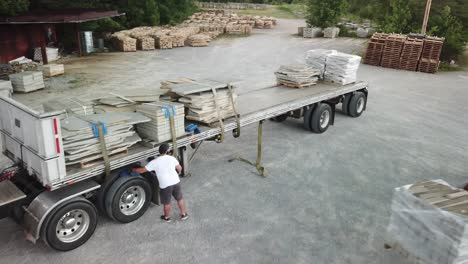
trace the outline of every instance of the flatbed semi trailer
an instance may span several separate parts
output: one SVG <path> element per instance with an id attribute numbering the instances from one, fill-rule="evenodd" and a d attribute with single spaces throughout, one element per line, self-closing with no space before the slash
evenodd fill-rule
<path id="1" fill-rule="evenodd" d="M 151 202 L 157 202 L 158 187 L 151 174 L 143 175 L 134 175 L 129 168 L 157 155 L 158 144 L 151 145 L 139 143 L 129 148 L 128 153 L 110 158 L 108 165 L 111 173 L 106 175 L 106 164 L 97 164 L 91 167 L 65 166 L 60 126 L 60 116 L 64 112 L 39 113 L 10 98 L 0 97 L 0 129 L 4 153 L 16 163 L 15 175 L 0 180 L 0 217 L 10 216 L 23 225 L 28 239 L 35 243 L 40 237 L 52 248 L 63 251 L 71 250 L 85 243 L 92 235 L 97 223 L 97 210 L 95 205 L 112 219 L 124 223 L 135 221 L 143 215 Z M 231 132 L 238 136 L 242 127 L 269 119 L 282 121 L 289 117 L 302 118 L 305 129 L 318 133 L 323 133 L 333 124 L 336 104 L 342 104 L 342 112 L 352 117 L 359 117 L 366 108 L 368 92 L 368 85 L 364 81 L 346 85 L 328 83 L 320 83 L 309 89 L 294 89 L 282 86 L 274 86 L 239 94 L 237 101 L 238 118 L 225 119 L 222 125 L 212 127 L 200 126 L 200 133 L 188 133 L 172 142 L 171 146 L 177 154 L 183 167 L 182 177 L 189 175 L 189 163 L 188 153 L 189 147 L 206 140 L 222 140 L 225 134 Z"/>

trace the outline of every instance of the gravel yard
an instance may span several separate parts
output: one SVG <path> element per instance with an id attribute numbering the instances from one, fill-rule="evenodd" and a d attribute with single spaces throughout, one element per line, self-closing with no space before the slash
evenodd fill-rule
<path id="1" fill-rule="evenodd" d="M 162 223 L 159 219 L 162 208 L 154 205 L 136 222 L 123 225 L 101 217 L 94 236 L 80 248 L 64 253 L 51 250 L 41 242 L 36 245 L 25 241 L 22 228 L 9 219 L 0 220 L 0 263 L 115 263 L 119 262 L 148 263 L 373 263 L 383 264 L 408 263 L 405 259 L 383 247 L 386 237 L 385 231 L 389 218 L 393 188 L 425 179 L 443 179 L 456 186 L 468 182 L 468 103 L 468 71 L 450 72 L 433 75 L 361 65 L 358 78 L 370 83 L 367 111 L 360 118 L 354 119 L 337 113 L 335 124 L 326 133 L 319 135 L 304 131 L 299 120 L 289 119 L 283 123 L 266 122 L 264 129 L 264 165 L 270 174 L 266 179 L 258 176 L 254 168 L 243 163 L 226 161 L 236 154 L 254 160 L 256 153 L 256 126 L 247 127 L 239 139 L 228 138 L 223 144 L 204 143 L 191 166 L 192 177 L 183 179 L 182 183 L 190 218 L 185 222 Z M 14 96 L 17 100 L 37 108 L 46 100 L 74 95 L 90 98 L 115 90 L 158 86 L 161 80 L 181 77 L 241 80 L 240 93 L 260 88 L 274 83 L 274 72 L 281 64 L 302 63 L 307 50 L 315 48 L 330 48 L 361 55 L 366 41 L 359 39 L 303 39 L 293 35 L 304 22 L 297 20 L 280 20 L 277 29 L 257 31 L 250 37 L 217 39 L 207 48 L 182 48 L 170 50 L 129 53 L 109 53 L 66 61 L 66 75 L 49 80 L 47 89 L 36 93 Z"/>

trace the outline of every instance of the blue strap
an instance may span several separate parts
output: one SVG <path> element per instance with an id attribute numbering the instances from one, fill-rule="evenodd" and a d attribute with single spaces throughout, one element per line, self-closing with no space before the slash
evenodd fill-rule
<path id="1" fill-rule="evenodd" d="M 93 134 L 95 138 L 99 138 L 99 132 L 98 128 L 97 123 L 91 122 L 90 122 L 93 132 Z M 102 124 L 104 136 L 106 136 L 108 133 L 107 127 L 105 123 L 101 121 L 99 121 L 97 122 L 101 124 Z"/>
<path id="2" fill-rule="evenodd" d="M 197 125 L 193 124 L 190 124 L 186 126 L 185 129 L 186 132 L 195 132 L 193 133 L 197 134 L 201 133 L 201 131 Z"/>

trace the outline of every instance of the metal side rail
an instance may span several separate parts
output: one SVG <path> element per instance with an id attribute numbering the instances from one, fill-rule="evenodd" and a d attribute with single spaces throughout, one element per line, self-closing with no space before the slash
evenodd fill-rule
<path id="1" fill-rule="evenodd" d="M 291 111 L 319 102 L 328 100 L 352 92 L 367 88 L 367 83 L 363 82 L 359 82 L 354 84 L 345 86 L 333 86 L 330 90 L 317 95 L 316 94 L 287 102 L 256 111 L 252 113 L 241 115 L 240 120 L 241 127 L 256 123 L 276 116 Z M 52 183 L 50 190 L 56 189 L 105 173 L 105 167 L 103 163 L 92 168 L 80 170 L 67 176 L 66 180 Z M 127 165 L 141 161 L 158 154 L 158 145 L 154 148 L 150 149 L 143 149 L 137 153 L 127 155 L 127 156 L 110 161 L 110 166 L 111 170 L 117 169 Z M 181 147 L 215 137 L 221 133 L 221 127 L 206 130 L 201 133 L 182 137 L 177 140 L 177 146 Z M 224 132 L 227 133 L 237 128 L 237 124 L 234 118 L 225 123 Z"/>

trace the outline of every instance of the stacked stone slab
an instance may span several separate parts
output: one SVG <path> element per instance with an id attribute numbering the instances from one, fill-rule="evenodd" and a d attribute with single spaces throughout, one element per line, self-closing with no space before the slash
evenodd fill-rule
<path id="1" fill-rule="evenodd" d="M 324 34 L 323 37 L 326 38 L 334 38 L 338 37 L 340 30 L 338 27 L 328 27 L 324 29 L 323 34 Z"/>
<path id="2" fill-rule="evenodd" d="M 133 52 L 137 50 L 137 40 L 128 36 L 128 35 L 123 32 L 116 32 L 118 33 L 114 33 L 111 37 L 111 40 L 113 44 L 114 48 L 115 48 L 119 51 L 126 52 Z"/>
<path id="3" fill-rule="evenodd" d="M 319 77 L 323 79 L 323 76 L 325 72 L 326 67 L 327 57 L 332 54 L 337 54 L 337 50 L 317 49 L 313 49 L 315 50 L 311 50 L 307 51 L 306 56 L 306 63 L 311 67 L 320 71 L 320 73 Z"/>
<path id="4" fill-rule="evenodd" d="M 171 124 L 169 115 L 172 114 L 174 118 L 175 132 L 176 137 L 180 137 L 185 133 L 184 118 L 184 105 L 179 103 L 157 102 L 153 103 L 147 103 L 137 106 L 136 111 L 152 119 L 150 120 L 152 121 L 143 123 L 137 125 L 137 132 L 142 138 L 157 142 L 164 142 L 172 139 Z"/>
<path id="5" fill-rule="evenodd" d="M 389 245 L 398 245 L 411 255 L 420 261 L 419 263 L 436 264 L 444 263 L 451 264 L 457 264 L 466 263 L 468 256 L 468 192 L 453 187 L 441 180 L 427 181 L 401 187 L 395 189 L 391 209 L 391 218 L 387 229 L 391 240 Z"/>
<path id="6" fill-rule="evenodd" d="M 190 36 L 187 41 L 188 41 L 188 45 L 192 47 L 203 47 L 208 46 L 212 39 L 211 38 L 209 35 L 205 34 L 201 33 L 203 34 L 198 34 Z"/>
<path id="7" fill-rule="evenodd" d="M 359 56 L 343 53 L 338 52 L 333 54 L 328 55 L 326 61 L 326 66 L 325 70 L 324 79 L 332 82 L 337 83 L 344 85 L 350 84 L 356 82 L 357 78 L 357 72 L 359 68 L 361 57 Z"/>
<path id="8" fill-rule="evenodd" d="M 314 28 L 304 28 L 303 31 L 303 37 L 306 38 L 312 38 L 321 37 L 322 33 L 322 29 L 317 27 L 312 27 Z"/>
<path id="9" fill-rule="evenodd" d="M 46 77 L 51 77 L 63 74 L 65 73 L 64 65 L 62 64 L 47 64 L 49 65 L 44 65 L 42 68 L 43 75 Z"/>
<path id="10" fill-rule="evenodd" d="M 11 81 L 0 80 L 0 96 L 11 97 L 11 95 L 13 92 L 13 88 L 11 82 Z"/>
<path id="11" fill-rule="evenodd" d="M 27 93 L 41 89 L 43 89 L 45 86 L 43 79 L 43 73 L 41 72 L 24 72 L 20 73 L 9 75 L 9 77 L 13 87 L 13 90 L 16 92 Z"/>
<path id="12" fill-rule="evenodd" d="M 275 73 L 276 78 L 279 85 L 295 88 L 304 88 L 312 86 L 316 84 L 318 80 L 321 73 L 320 70 L 311 67 L 307 65 L 299 64 L 293 65 L 282 65 Z"/>

